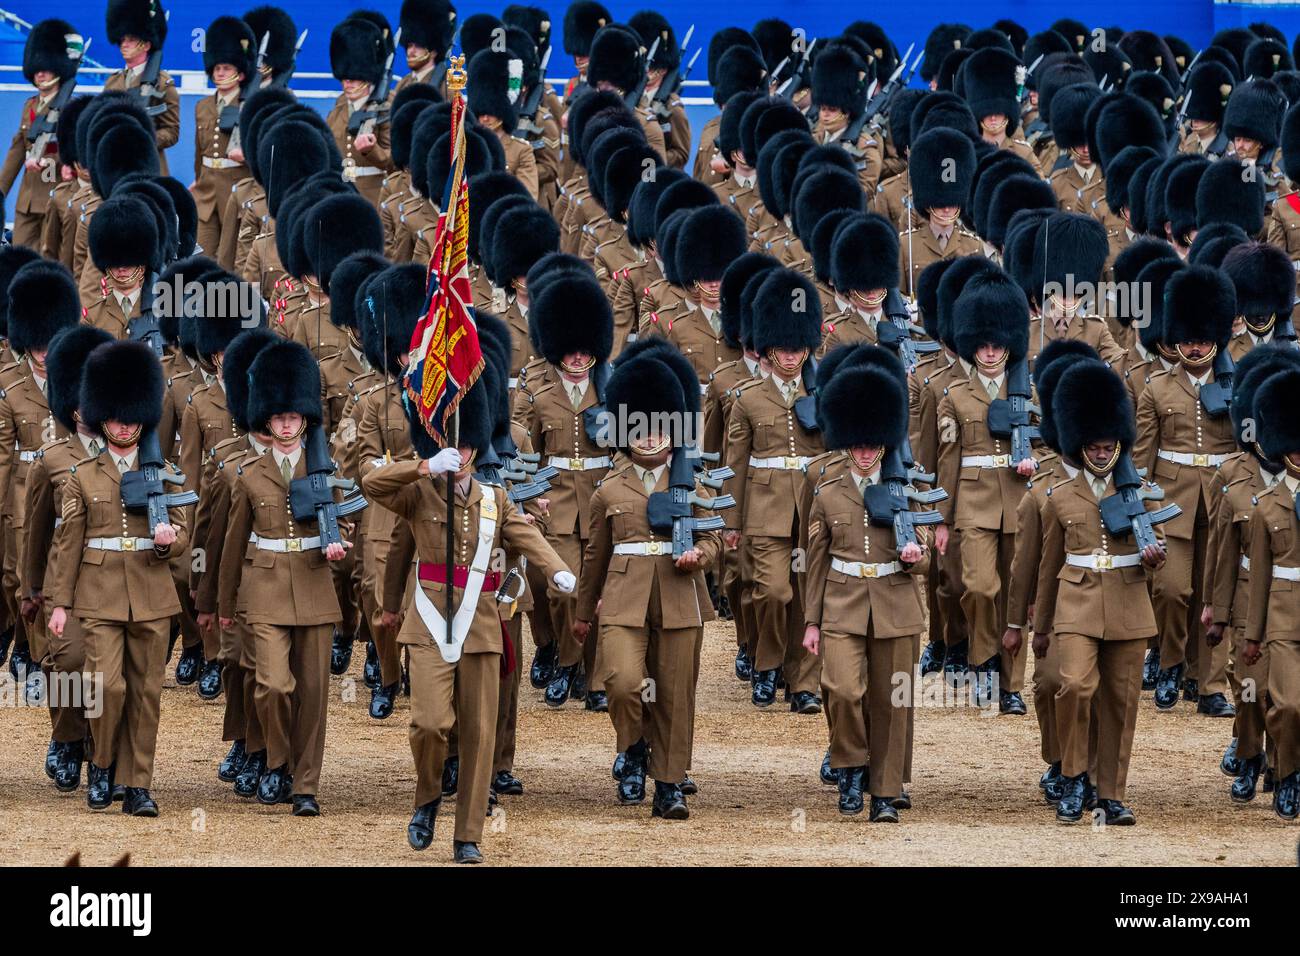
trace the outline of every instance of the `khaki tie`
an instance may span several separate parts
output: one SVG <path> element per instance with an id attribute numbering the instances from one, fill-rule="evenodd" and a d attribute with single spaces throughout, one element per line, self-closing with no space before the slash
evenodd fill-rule
<path id="1" fill-rule="evenodd" d="M 949 241 L 949 237 L 948 234 L 941 234 L 938 238 L 939 245 L 941 251 L 946 251 L 946 247 Z"/>
<path id="2" fill-rule="evenodd" d="M 1106 490 L 1106 483 L 1103 479 L 1095 477 L 1090 477 L 1089 482 L 1094 494 L 1099 500 L 1103 498 Z"/>
<path id="3" fill-rule="evenodd" d="M 993 380 L 986 380 L 985 383 L 986 390 L 991 400 L 996 400 L 1000 389 L 998 383 Z"/>
<path id="4" fill-rule="evenodd" d="M 293 467 L 288 457 L 284 457 L 281 461 L 281 469 L 282 475 L 286 484 L 292 483 Z"/>
<path id="5" fill-rule="evenodd" d="M 125 474 L 129 469 L 129 464 L 126 458 L 117 458 L 117 466 L 120 474 Z"/>
<path id="6" fill-rule="evenodd" d="M 96 440 L 92 439 L 89 444 L 89 452 L 92 457 L 97 457 L 99 454 L 101 449 Z"/>
<path id="7" fill-rule="evenodd" d="M 794 381 L 782 384 L 782 389 L 787 407 L 792 407 L 797 397 L 798 385 Z"/>
<path id="8" fill-rule="evenodd" d="M 571 403 L 575 409 L 581 404 L 583 398 L 583 394 L 579 385 L 575 383 L 568 383 L 568 389 Z"/>

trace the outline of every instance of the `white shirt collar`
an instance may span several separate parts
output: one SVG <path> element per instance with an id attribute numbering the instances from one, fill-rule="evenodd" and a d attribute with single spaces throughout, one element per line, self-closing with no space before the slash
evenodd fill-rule
<path id="1" fill-rule="evenodd" d="M 103 448 L 103 444 L 102 440 L 92 435 L 86 435 L 78 429 L 77 436 L 86 451 L 88 457 L 96 457 Z M 92 450 L 92 443 L 94 443 L 94 447 Z"/>
<path id="2" fill-rule="evenodd" d="M 302 449 L 300 447 L 290 454 L 286 455 L 274 447 L 271 449 L 277 469 L 283 470 L 283 464 L 285 460 L 289 461 L 291 468 L 295 469 L 302 455 Z"/>
<path id="3" fill-rule="evenodd" d="M 1005 373 L 993 378 L 990 378 L 981 373 L 976 372 L 981 385 L 987 390 L 990 384 L 994 385 L 1000 390 L 1002 387 L 1005 377 Z"/>
<path id="4" fill-rule="evenodd" d="M 109 448 L 111 460 L 115 466 L 122 470 L 122 462 L 125 462 L 125 471 L 134 470 L 138 454 L 138 448 L 132 448 L 127 455 L 121 455 Z"/>
<path id="5" fill-rule="evenodd" d="M 640 480 L 644 483 L 647 474 L 653 475 L 656 484 L 666 468 L 666 463 L 661 464 L 652 469 L 647 469 L 638 464 L 634 463 L 634 470 Z"/>
<path id="6" fill-rule="evenodd" d="M 1207 370 L 1203 375 L 1199 376 L 1193 375 L 1189 370 L 1185 373 L 1191 383 L 1195 386 L 1205 387 L 1209 382 L 1213 370 Z"/>
<path id="7" fill-rule="evenodd" d="M 1062 458 L 1060 462 L 1066 473 L 1068 478 L 1072 479 L 1078 475 L 1080 471 L 1080 469 L 1073 466 Z"/>

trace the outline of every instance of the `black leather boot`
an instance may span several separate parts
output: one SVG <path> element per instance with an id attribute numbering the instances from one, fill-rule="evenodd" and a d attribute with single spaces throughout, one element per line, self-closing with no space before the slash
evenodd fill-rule
<path id="1" fill-rule="evenodd" d="M 679 785 L 669 782 L 656 781 L 652 809 L 652 816 L 666 819 L 677 820 L 688 819 L 689 813 L 685 798 Z"/>
<path id="2" fill-rule="evenodd" d="M 52 780 L 54 779 L 61 759 L 63 750 L 67 745 L 51 739 L 48 746 L 44 764 L 45 774 Z"/>
<path id="3" fill-rule="evenodd" d="M 740 646 L 737 651 L 734 664 L 734 670 L 736 678 L 744 682 L 750 682 L 752 678 L 752 663 L 744 646 Z"/>
<path id="4" fill-rule="evenodd" d="M 1274 796 L 1274 809 L 1279 817 L 1288 821 L 1294 821 L 1300 813 L 1300 769 L 1278 781 Z"/>
<path id="5" fill-rule="evenodd" d="M 553 708 L 562 707 L 572 694 L 574 679 L 578 669 L 578 664 L 565 666 L 556 666 L 552 680 L 546 685 L 544 697 L 546 705 Z"/>
<path id="6" fill-rule="evenodd" d="M 288 802 L 291 795 L 291 778 L 285 765 L 280 766 L 266 771 L 262 776 L 256 791 L 258 802 L 268 806 Z"/>
<path id="7" fill-rule="evenodd" d="M 1266 762 L 1266 756 L 1262 753 L 1240 762 L 1241 768 L 1239 775 L 1234 779 L 1230 789 L 1230 796 L 1233 802 L 1242 804 L 1252 802 L 1256 795 L 1258 781 L 1265 768 Z"/>
<path id="8" fill-rule="evenodd" d="M 922 653 L 919 664 L 921 676 L 943 671 L 946 652 L 946 646 L 942 641 L 932 640 L 927 644 Z"/>
<path id="9" fill-rule="evenodd" d="M 455 795 L 458 789 L 459 769 L 459 755 L 455 755 L 445 758 L 442 776 L 442 797 Z"/>
<path id="10" fill-rule="evenodd" d="M 389 685 L 380 686 L 373 689 L 369 708 L 369 714 L 373 719 L 380 720 L 388 718 L 393 712 L 395 699 L 400 687 L 400 682 L 395 682 Z"/>
<path id="11" fill-rule="evenodd" d="M 752 703 L 759 707 L 767 707 L 774 703 L 776 698 L 776 684 L 778 671 L 774 669 L 768 670 L 759 670 L 755 669 L 752 673 Z"/>
<path id="12" fill-rule="evenodd" d="M 558 659 L 558 645 L 554 641 L 549 644 L 536 648 L 530 669 L 529 678 L 531 686 L 535 689 L 541 690 L 547 686 L 553 678 Z"/>
<path id="13" fill-rule="evenodd" d="M 829 747 L 825 752 L 819 770 L 819 778 L 823 784 L 830 786 L 834 786 L 838 784 L 838 774 L 831 766 L 830 760 L 831 758 Z"/>
<path id="14" fill-rule="evenodd" d="M 222 665 L 216 660 L 209 661 L 205 660 L 201 668 L 197 683 L 199 696 L 205 700 L 214 700 L 222 694 L 222 683 L 221 679 Z"/>
<path id="15" fill-rule="evenodd" d="M 56 788 L 61 792 L 74 792 L 80 784 L 81 769 L 84 756 L 84 744 L 80 741 L 64 744 L 60 762 L 56 770 L 54 780 Z"/>
<path id="16" fill-rule="evenodd" d="M 147 788 L 127 787 L 123 803 L 123 812 L 128 815 L 149 818 L 156 818 L 159 814 L 158 807 Z"/>
<path id="17" fill-rule="evenodd" d="M 647 753 L 645 741 L 641 739 L 627 749 L 624 762 L 623 773 L 617 788 L 617 796 L 621 805 L 640 804 L 645 798 L 645 786 Z"/>
<path id="18" fill-rule="evenodd" d="M 408 825 L 408 843 L 415 850 L 420 851 L 428 848 L 433 838 L 437 813 L 440 805 L 440 800 L 435 800 L 420 806 L 416 809 Z"/>
<path id="19" fill-rule="evenodd" d="M 339 629 L 335 629 L 333 633 L 331 653 L 330 673 L 337 676 L 347 673 L 352 658 L 355 636 L 343 633 Z"/>
<path id="20" fill-rule="evenodd" d="M 838 809 L 841 814 L 848 815 L 856 815 L 862 812 L 864 805 L 863 791 L 864 767 L 859 767 L 837 768 L 839 793 Z"/>
<path id="21" fill-rule="evenodd" d="M 874 823 L 884 822 L 889 823 L 899 823 L 898 811 L 894 804 L 893 799 L 870 796 L 870 803 L 869 822 Z"/>
<path id="22" fill-rule="evenodd" d="M 1088 776 L 1086 772 L 1074 777 L 1063 777 L 1061 781 L 1061 797 L 1057 803 L 1056 818 L 1059 823 L 1070 824 L 1076 823 L 1083 819 L 1089 785 Z"/>
<path id="23" fill-rule="evenodd" d="M 236 795 L 247 798 L 253 797 L 256 793 L 262 775 L 266 769 L 267 751 L 264 749 L 248 754 L 242 768 L 235 778 L 233 788 Z"/>
<path id="24" fill-rule="evenodd" d="M 102 810 L 110 806 L 112 801 L 112 773 L 111 768 L 102 768 L 90 763 L 88 767 L 87 805 L 93 810 Z"/>
<path id="25" fill-rule="evenodd" d="M 187 686 L 193 684 L 198 680 L 199 672 L 203 662 L 203 652 L 201 643 L 192 646 L 183 648 L 180 658 L 176 666 L 175 675 L 176 683 L 181 686 Z"/>
<path id="26" fill-rule="evenodd" d="M 1161 710 L 1170 710 L 1178 703 L 1180 687 L 1185 664 L 1178 664 L 1173 667 L 1161 669 L 1158 673 L 1155 691 L 1155 703 L 1157 708 Z"/>
<path id="27" fill-rule="evenodd" d="M 379 686 L 382 680 L 381 669 L 376 647 L 373 641 L 367 641 L 367 648 L 365 662 L 363 670 L 363 681 L 366 687 L 373 689 Z"/>
<path id="28" fill-rule="evenodd" d="M 1160 652 L 1158 647 L 1147 650 L 1144 662 L 1142 680 L 1142 690 L 1154 690 L 1156 686 L 1160 667 Z"/>
<path id="29" fill-rule="evenodd" d="M 1222 773 L 1230 777 L 1239 776 L 1242 771 L 1243 763 L 1237 756 L 1238 739 L 1234 736 L 1225 750 L 1219 766 Z"/>
<path id="30" fill-rule="evenodd" d="M 220 762 L 218 770 L 218 778 L 225 782 L 233 783 L 242 769 L 247 759 L 244 740 L 235 740 L 224 759 Z"/>

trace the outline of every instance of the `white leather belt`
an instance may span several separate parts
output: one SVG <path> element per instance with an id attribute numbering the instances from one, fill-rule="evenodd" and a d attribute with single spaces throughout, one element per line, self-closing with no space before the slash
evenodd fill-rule
<path id="1" fill-rule="evenodd" d="M 123 537 L 111 538 L 89 538 L 85 543 L 85 548 L 108 551 L 126 552 L 131 551 L 145 551 L 152 550 L 154 546 L 152 538 Z"/>
<path id="2" fill-rule="evenodd" d="M 21 451 L 18 456 L 20 461 L 24 463 L 30 463 L 35 461 L 38 455 L 37 451 Z"/>
<path id="3" fill-rule="evenodd" d="M 1300 582 L 1300 568 L 1294 567 L 1273 566 L 1272 573 L 1273 578 L 1293 582 Z"/>
<path id="4" fill-rule="evenodd" d="M 1066 564 L 1070 566 L 1079 567 L 1095 571 L 1106 571 L 1124 567 L 1130 567 L 1138 565 L 1142 559 L 1139 553 L 1123 555 L 1095 554 L 1082 555 L 1070 553 L 1066 555 Z"/>
<path id="5" fill-rule="evenodd" d="M 672 541 L 651 541 L 647 542 L 629 542 L 614 544 L 613 553 L 617 555 L 636 555 L 645 556 L 670 555 L 672 551 Z"/>
<path id="6" fill-rule="evenodd" d="M 976 467 L 986 469 L 1009 467 L 1013 464 L 1010 455 L 991 455 L 963 456 L 960 463 L 962 467 Z"/>
<path id="7" fill-rule="evenodd" d="M 1230 456 L 1223 454 L 1195 454 L 1174 452 L 1159 450 L 1157 454 L 1159 458 L 1181 465 L 1200 467 L 1219 467 Z"/>
<path id="8" fill-rule="evenodd" d="M 708 383 L 700 383 L 700 391 L 701 395 L 707 394 L 708 390 Z"/>
<path id="9" fill-rule="evenodd" d="M 321 543 L 320 535 L 303 538 L 292 538 L 284 539 L 266 538 L 254 535 L 249 538 L 259 550 L 281 553 L 290 552 L 300 552 L 319 548 Z"/>
<path id="10" fill-rule="evenodd" d="M 243 164 L 227 158 L 204 156 L 202 158 L 202 165 L 208 168 L 221 169 L 242 168 Z"/>
<path id="11" fill-rule="evenodd" d="M 902 564 L 897 561 L 882 563 L 851 562 L 832 557 L 831 562 L 832 569 L 853 577 L 864 578 L 880 578 L 904 571 Z"/>
<path id="12" fill-rule="evenodd" d="M 583 458 L 564 458 L 552 455 L 548 460 L 548 464 L 561 470 L 574 471 L 584 471 L 610 467 L 611 463 L 610 457 L 606 456 Z"/>
<path id="13" fill-rule="evenodd" d="M 508 389 L 517 389 L 520 380 L 516 377 L 508 379 Z"/>
<path id="14" fill-rule="evenodd" d="M 1248 556 L 1243 555 L 1240 559 L 1240 569 L 1248 573 L 1250 570 L 1250 560 Z"/>
<path id="15" fill-rule="evenodd" d="M 358 177 L 363 176 L 382 175 L 385 171 L 379 167 L 369 166 L 357 166 L 349 168 L 352 170 L 352 175 Z"/>
<path id="16" fill-rule="evenodd" d="M 803 456 L 793 456 L 760 458 L 751 456 L 749 460 L 750 467 L 789 470 L 805 470 L 811 458 Z"/>

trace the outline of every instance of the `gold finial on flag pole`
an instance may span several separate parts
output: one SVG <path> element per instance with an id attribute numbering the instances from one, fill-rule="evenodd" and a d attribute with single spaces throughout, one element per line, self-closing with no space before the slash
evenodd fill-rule
<path id="1" fill-rule="evenodd" d="M 465 56 L 452 56 L 450 60 L 450 65 L 447 75 L 447 88 L 449 92 L 462 92 L 466 86 L 467 76 L 465 69 Z"/>

